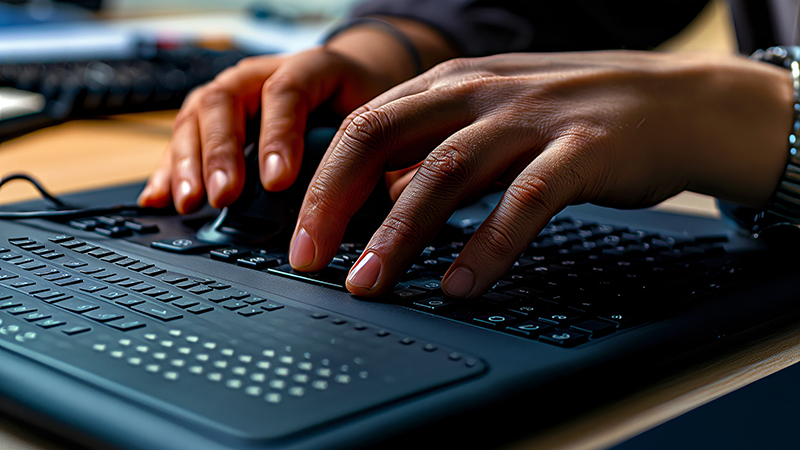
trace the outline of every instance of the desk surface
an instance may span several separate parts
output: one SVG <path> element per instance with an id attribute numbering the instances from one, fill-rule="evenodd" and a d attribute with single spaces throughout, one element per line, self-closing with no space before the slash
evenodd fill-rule
<path id="1" fill-rule="evenodd" d="M 171 135 L 171 123 L 176 112 L 168 111 L 71 122 L 37 132 L 0 144 L 0 175 L 23 172 L 34 175 L 56 194 L 95 188 L 145 179 L 155 166 Z M 800 360 L 800 329 L 786 331 L 743 348 L 738 352 L 723 356 L 629 398 L 620 399 L 617 403 L 513 446 L 514 449 L 546 448 L 551 449 L 603 449 Z M 731 51 L 730 29 L 724 20 L 724 12 L 716 2 L 708 13 L 691 30 L 671 43 L 671 48 Z M 0 417 L 0 449 L 62 449 L 64 445 Z M 683 194 L 661 205 L 663 209 L 701 215 L 718 215 L 712 199 L 692 194 Z M 39 197 L 33 188 L 24 183 L 11 183 L 0 190 L 0 204 Z"/>

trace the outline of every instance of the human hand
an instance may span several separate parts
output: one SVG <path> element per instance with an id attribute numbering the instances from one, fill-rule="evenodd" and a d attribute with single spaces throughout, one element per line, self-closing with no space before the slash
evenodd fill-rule
<path id="1" fill-rule="evenodd" d="M 354 295 L 377 296 L 393 286 L 462 200 L 474 196 L 498 181 L 508 187 L 497 207 L 481 225 L 442 279 L 443 291 L 452 297 L 472 297 L 486 290 L 507 271 L 554 214 L 570 204 L 586 202 L 624 208 L 649 206 L 687 189 L 754 206 L 763 205 L 774 189 L 786 159 L 786 136 L 791 126 L 792 88 L 788 72 L 765 64 L 728 56 L 623 52 L 564 54 L 517 54 L 447 62 L 381 95 L 352 113 L 341 127 L 309 186 L 292 241 L 290 260 L 294 268 L 305 271 L 319 271 L 332 260 L 349 220 L 384 173 L 419 165 L 415 176 L 396 176 L 391 191 L 402 194 L 348 276 L 347 287 Z"/>
<path id="2" fill-rule="evenodd" d="M 173 203 L 180 214 L 199 208 L 206 196 L 212 206 L 221 207 L 232 203 L 240 194 L 244 181 L 244 160 L 242 152 L 247 121 L 261 112 L 258 158 L 262 185 L 269 191 L 280 191 L 291 185 L 299 173 L 303 150 L 303 138 L 308 114 L 323 102 L 330 102 L 335 112 L 342 117 L 378 94 L 414 75 L 407 49 L 389 34 L 367 26 L 360 26 L 342 32 L 324 46 L 293 55 L 252 57 L 223 72 L 208 84 L 191 92 L 174 122 L 172 140 L 139 199 L 140 206 L 163 207 Z M 392 21 L 418 47 L 423 65 L 428 67 L 453 55 L 453 50 L 443 38 L 425 25 L 403 19 L 387 19 Z"/>

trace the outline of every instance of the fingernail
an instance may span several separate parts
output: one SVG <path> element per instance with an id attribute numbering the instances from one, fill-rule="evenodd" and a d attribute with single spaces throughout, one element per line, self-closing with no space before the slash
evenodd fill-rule
<path id="1" fill-rule="evenodd" d="M 265 159 L 263 172 L 265 179 L 271 182 L 277 179 L 284 173 L 286 166 L 280 154 L 272 152 L 268 154 Z"/>
<path id="2" fill-rule="evenodd" d="M 211 203 L 215 205 L 218 201 L 220 196 L 225 188 L 227 187 L 229 178 L 225 172 L 221 170 L 215 170 L 209 177 L 207 188 L 207 194 Z"/>
<path id="3" fill-rule="evenodd" d="M 349 284 L 367 289 L 372 289 L 377 283 L 381 270 L 381 260 L 375 253 L 370 252 L 365 255 L 351 271 L 348 277 Z"/>
<path id="4" fill-rule="evenodd" d="M 184 180 L 179 183 L 178 189 L 177 196 L 180 200 L 180 201 L 184 201 L 191 193 L 192 189 L 191 184 L 186 180 Z"/>
<path id="5" fill-rule="evenodd" d="M 290 262 L 293 267 L 299 269 L 310 265 L 314 262 L 316 250 L 314 242 L 308 234 L 302 227 L 300 229 L 291 247 L 290 254 Z"/>
<path id="6" fill-rule="evenodd" d="M 137 198 L 137 203 L 141 206 L 146 206 L 149 202 L 148 203 L 149 198 L 152 194 L 153 189 L 149 183 L 142 191 Z"/>
<path id="7" fill-rule="evenodd" d="M 472 290 L 474 283 L 474 275 L 472 271 L 465 266 L 458 266 L 442 283 L 442 287 L 446 294 L 452 297 L 466 297 Z"/>

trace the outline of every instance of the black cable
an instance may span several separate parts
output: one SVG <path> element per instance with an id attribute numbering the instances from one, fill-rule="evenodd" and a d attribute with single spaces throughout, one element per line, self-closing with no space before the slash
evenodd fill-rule
<path id="1" fill-rule="evenodd" d="M 134 211 L 138 213 L 147 210 L 151 210 L 151 208 L 142 208 L 134 203 L 130 203 L 101 207 L 83 208 L 67 204 L 50 193 L 34 178 L 25 174 L 13 174 L 0 179 L 0 188 L 10 181 L 19 180 L 27 181 L 33 185 L 44 198 L 61 209 L 32 211 L 8 212 L 0 211 L 0 220 L 46 219 L 65 220 L 70 220 L 85 217 L 113 214 L 118 214 L 128 211 Z"/>
<path id="2" fill-rule="evenodd" d="M 120 204 L 115 206 L 61 210 L 20 211 L 22 212 L 0 212 L 0 220 L 46 219 L 71 220 L 84 217 L 88 217 L 101 215 L 118 214 L 128 211 L 133 211 L 140 213 L 147 208 L 142 208 L 135 204 Z"/>
<path id="3" fill-rule="evenodd" d="M 0 188 L 11 181 L 18 180 L 22 180 L 30 182 L 39 192 L 44 198 L 59 207 L 66 207 L 67 205 L 59 199 L 50 193 L 36 180 L 32 177 L 26 174 L 13 174 L 3 177 L 0 181 Z"/>

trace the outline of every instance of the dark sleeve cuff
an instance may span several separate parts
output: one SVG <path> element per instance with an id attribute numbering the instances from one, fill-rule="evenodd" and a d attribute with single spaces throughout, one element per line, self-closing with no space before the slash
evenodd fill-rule
<path id="1" fill-rule="evenodd" d="M 369 0 L 355 9 L 353 16 L 385 15 L 409 18 L 429 25 L 438 30 L 461 50 L 463 56 L 482 56 L 501 53 L 519 52 L 568 51 L 610 49 L 651 49 L 677 33 L 693 20 L 706 5 L 708 0 L 674 0 L 668 8 L 663 8 L 654 16 L 652 6 L 644 2 L 637 3 L 600 0 L 521 1 L 517 0 Z"/>
<path id="2" fill-rule="evenodd" d="M 500 53 L 523 51 L 530 46 L 533 36 L 532 26 L 529 21 L 505 8 L 477 6 L 474 0 L 371 0 L 357 6 L 351 15 L 355 17 L 374 15 L 384 15 L 402 17 L 425 23 L 438 31 L 461 51 L 462 56 L 481 56 Z"/>

